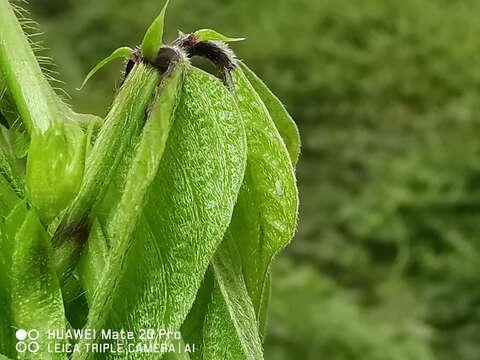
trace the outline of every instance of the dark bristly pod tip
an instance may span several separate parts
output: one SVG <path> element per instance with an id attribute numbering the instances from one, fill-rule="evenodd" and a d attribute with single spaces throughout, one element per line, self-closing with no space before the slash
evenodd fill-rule
<path id="1" fill-rule="evenodd" d="M 158 52 L 155 58 L 150 62 L 154 67 L 158 69 L 159 72 L 163 74 L 167 72 L 171 68 L 172 64 L 176 63 L 181 59 L 186 57 L 182 49 L 174 46 L 162 46 Z"/>
<path id="2" fill-rule="evenodd" d="M 189 57 L 197 56 L 206 58 L 220 68 L 230 70 L 236 68 L 236 56 L 226 43 L 222 41 L 208 40 L 201 40 L 196 33 L 191 33 L 189 34 L 182 34 L 173 44 L 177 46 L 185 51 Z"/>
<path id="3" fill-rule="evenodd" d="M 188 60 L 188 57 L 184 50 L 178 46 L 171 46 L 163 45 L 159 50 L 157 54 L 154 58 L 150 59 L 142 56 L 141 52 L 138 48 L 132 53 L 132 57 L 126 64 L 124 75 L 124 82 L 136 64 L 139 63 L 144 63 L 149 64 L 154 67 L 162 74 L 169 72 L 173 64 L 177 63 L 179 60 L 183 59 Z"/>
<path id="4" fill-rule="evenodd" d="M 198 56 L 206 58 L 213 62 L 216 65 L 221 68 L 227 69 L 231 69 L 235 68 L 235 56 L 234 54 L 227 45 L 221 42 L 213 41 L 200 41 L 195 44 L 190 50 L 189 55 L 194 56 Z"/>
<path id="5" fill-rule="evenodd" d="M 196 56 L 207 59 L 215 65 L 219 71 L 219 76 L 228 88 L 233 89 L 233 86 L 230 72 L 237 67 L 238 63 L 237 59 L 234 53 L 226 43 L 222 41 L 210 40 L 201 40 L 196 33 L 191 33 L 189 34 L 182 34 L 173 44 L 184 51 L 189 58 Z"/>
<path id="6" fill-rule="evenodd" d="M 125 81 L 130 73 L 133 69 L 136 63 L 140 63 L 142 61 L 142 57 L 140 49 L 137 48 L 132 51 L 131 57 L 126 63 L 125 68 L 123 81 Z"/>

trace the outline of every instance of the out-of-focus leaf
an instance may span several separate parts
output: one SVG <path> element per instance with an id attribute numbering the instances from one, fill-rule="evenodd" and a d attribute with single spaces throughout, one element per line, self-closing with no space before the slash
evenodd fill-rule
<path id="1" fill-rule="evenodd" d="M 8 274 L 11 268 L 13 245 L 10 239 L 14 234 L 8 236 L 4 223 L 4 218 L 11 219 L 15 208 L 22 209 L 23 205 L 4 176 L 0 176 L 0 218 L 2 224 L 0 228 L 0 275 L 0 303 L 0 307 L 4 310 L 0 319 L 0 351 L 6 354 L 11 354 L 13 340 L 11 331 L 12 317 L 10 310 L 11 297 Z M 23 211 L 20 218 L 13 223 L 19 227 L 23 218 Z"/>
<path id="2" fill-rule="evenodd" d="M 61 291 L 58 279 L 53 267 L 52 250 L 50 240 L 34 211 L 30 210 L 26 215 L 25 220 L 15 236 L 15 248 L 12 261 L 11 278 L 12 308 L 14 323 L 18 328 L 37 330 L 40 334 L 38 342 L 41 349 L 36 353 L 31 355 L 31 359 L 68 359 L 65 353 L 52 354 L 48 352 L 47 345 L 62 342 L 55 340 L 48 340 L 47 336 L 48 332 L 53 329 L 62 331 L 66 328 L 66 324 Z"/>
<path id="3" fill-rule="evenodd" d="M 300 144 L 301 144 L 299 132 L 296 124 L 281 102 L 271 91 L 266 85 L 249 67 L 242 62 L 238 62 L 248 80 L 257 93 L 258 95 L 265 105 L 287 148 L 293 164 L 296 165 L 300 152 Z"/>

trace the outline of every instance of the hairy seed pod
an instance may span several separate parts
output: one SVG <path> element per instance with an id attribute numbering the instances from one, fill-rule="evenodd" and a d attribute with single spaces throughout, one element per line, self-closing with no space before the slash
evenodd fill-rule
<path id="1" fill-rule="evenodd" d="M 120 270 L 114 268 L 115 260 L 120 261 L 126 254 L 132 234 L 142 214 L 142 210 L 148 190 L 157 173 L 165 148 L 173 122 L 175 111 L 178 104 L 183 83 L 183 79 L 187 64 L 182 63 L 173 65 L 169 73 L 165 75 L 160 85 L 150 113 L 140 136 L 139 142 L 134 149 L 135 153 L 130 159 L 130 165 L 125 174 L 125 180 L 120 193 L 120 198 L 112 211 L 113 215 L 105 229 L 98 235 L 108 237 L 111 254 L 111 261 L 103 263 L 107 267 L 98 272 L 93 272 L 89 262 L 98 262 L 96 252 L 91 252 L 99 243 L 103 243 L 104 238 L 96 238 L 97 234 L 94 231 L 87 241 L 87 248 L 80 264 L 80 270 L 83 284 L 90 302 L 98 300 L 92 297 L 98 287 L 106 294 L 96 294 L 96 298 L 110 298 L 109 294 L 113 291 L 106 284 L 100 285 L 102 281 L 108 282 L 115 277 L 121 277 Z M 112 284 L 113 288 L 117 284 Z M 102 219 L 102 223 L 106 222 Z"/>

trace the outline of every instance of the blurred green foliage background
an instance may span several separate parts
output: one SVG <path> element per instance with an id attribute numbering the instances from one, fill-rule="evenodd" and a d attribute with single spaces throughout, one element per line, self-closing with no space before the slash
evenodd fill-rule
<path id="1" fill-rule="evenodd" d="M 298 236 L 276 262 L 268 339 L 266 343 L 266 359 L 343 360 L 476 360 L 480 358 L 480 143 L 480 63 L 480 41 L 479 2 L 475 0 L 357 0 L 202 0 L 173 0 L 168 11 L 166 39 L 173 40 L 179 29 L 185 32 L 208 26 L 228 35 L 248 37 L 245 42 L 233 45 L 235 50 L 271 87 L 285 103 L 299 125 L 303 141 L 303 152 L 298 168 L 301 204 Z M 102 72 L 81 92 L 74 91 L 90 67 L 119 45 L 137 45 L 145 29 L 164 4 L 158 0 L 31 0 L 31 7 L 45 34 L 44 38 L 76 109 L 104 114 L 112 98 L 115 82 L 119 80 L 120 64 Z"/>

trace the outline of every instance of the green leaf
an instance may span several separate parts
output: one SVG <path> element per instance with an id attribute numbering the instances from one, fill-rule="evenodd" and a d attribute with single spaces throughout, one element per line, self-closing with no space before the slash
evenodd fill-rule
<path id="1" fill-rule="evenodd" d="M 298 203 L 298 199 L 293 168 L 284 144 L 265 106 L 242 72 L 238 69 L 233 71 L 232 77 L 239 105 L 247 132 L 248 152 L 246 172 L 229 229 L 222 245 L 212 262 L 215 276 L 215 285 L 210 294 L 211 299 L 206 314 L 199 309 L 199 305 L 195 304 L 182 329 L 187 339 L 192 338 L 192 328 L 204 334 L 200 358 L 243 359 L 261 359 L 261 337 L 264 331 L 270 294 L 270 279 L 269 268 L 272 257 L 292 238 L 295 229 Z M 196 302 L 202 305 L 209 296 L 198 294 Z"/>
<path id="2" fill-rule="evenodd" d="M 131 58 L 133 50 L 128 47 L 120 47 L 115 50 L 107 57 L 102 60 L 93 67 L 87 75 L 82 84 L 77 90 L 81 90 L 86 84 L 91 77 L 102 68 L 109 63 L 114 60 L 122 58 L 123 59 L 127 59 Z"/>
<path id="3" fill-rule="evenodd" d="M 263 359 L 262 348 L 255 312 L 244 281 L 241 260 L 235 241 L 228 232 L 212 261 L 215 277 L 215 285 L 205 319 L 203 346 L 203 357 L 207 359 L 239 359 L 258 360 Z"/>
<path id="4" fill-rule="evenodd" d="M 0 273 L 5 275 L 0 277 L 0 307 L 3 311 L 0 317 L 0 351 L 6 354 L 10 354 L 12 349 L 13 339 L 11 331 L 13 321 L 11 312 L 9 309 L 11 305 L 10 278 L 10 274 L 12 266 L 12 257 L 14 246 L 14 237 L 24 218 L 24 203 L 10 183 L 5 175 L 4 161 L 0 161 L 0 255 Z M 13 228 L 10 232 L 6 231 L 4 218 L 12 222 L 11 218 L 15 219 Z M 18 218 L 11 214 L 20 212 Z M 0 155 L 3 149 L 0 146 Z"/>
<path id="5" fill-rule="evenodd" d="M 47 344 L 60 344 L 62 341 L 48 340 L 47 334 L 50 329 L 66 330 L 66 322 L 61 291 L 58 279 L 53 267 L 52 254 L 50 239 L 44 230 L 41 223 L 33 210 L 29 210 L 27 215 L 15 238 L 15 250 L 13 254 L 11 274 L 11 285 L 13 316 L 16 327 L 24 329 L 36 329 L 40 334 L 39 340 L 40 350 L 36 354 L 31 355 L 31 359 L 67 359 L 66 354 L 49 354 Z"/>
<path id="6" fill-rule="evenodd" d="M 257 315 L 257 319 L 261 318 L 262 306 L 269 267 L 273 256 L 291 240 L 295 232 L 298 207 L 298 196 L 294 171 L 286 148 L 265 106 L 241 70 L 237 68 L 232 71 L 232 77 L 239 105 L 245 124 L 247 134 L 248 150 L 247 168 L 229 229 L 239 248 L 242 260 L 246 283 Z"/>
<path id="7" fill-rule="evenodd" d="M 0 175 L 0 217 L 6 217 L 10 212 L 19 200 L 18 196 L 7 179 L 4 176 Z"/>
<path id="8" fill-rule="evenodd" d="M 178 330 L 192 305 L 210 261 L 228 226 L 243 176 L 246 157 L 246 143 L 243 125 L 233 97 L 218 79 L 194 67 L 187 72 L 181 98 L 160 167 L 150 188 L 143 209 L 143 215 L 138 223 L 127 254 L 123 256 L 122 277 L 115 291 L 107 295 L 114 299 L 108 315 L 107 327 L 128 328 L 137 331 L 142 328 Z M 149 356 L 139 354 L 138 360 Z M 113 240 L 110 232 L 107 239 Z"/>
<path id="9" fill-rule="evenodd" d="M 217 31 L 210 29 L 202 29 L 195 31 L 195 35 L 198 41 L 213 41 L 232 42 L 236 42 L 245 40 L 245 38 L 231 38 L 217 32 Z"/>
<path id="10" fill-rule="evenodd" d="M 156 56 L 159 51 L 163 41 L 164 21 L 165 13 L 169 3 L 169 0 L 167 0 L 165 4 L 160 13 L 147 30 L 141 44 L 141 49 L 143 57 L 152 60 Z"/>
<path id="11" fill-rule="evenodd" d="M 2 250 L 0 256 L 0 264 L 4 267 L 1 272 L 9 274 L 8 278 L 3 280 L 0 290 L 0 298 L 4 304 L 2 318 L 7 318 L 9 323 L 9 333 L 5 334 L 10 338 L 10 350 L 1 349 L 4 353 L 14 355 L 15 329 L 37 330 L 40 336 L 38 342 L 40 347 L 38 352 L 30 355 L 29 359 L 66 359 L 66 355 L 48 353 L 48 344 L 54 344 L 47 337 L 47 332 L 52 329 L 62 330 L 66 328 L 66 322 L 61 291 L 58 279 L 53 267 L 52 254 L 50 239 L 34 210 L 28 209 L 26 203 L 20 202 L 2 224 L 0 238 Z"/>
<path id="12" fill-rule="evenodd" d="M 271 91 L 261 79 L 246 65 L 242 62 L 239 62 L 240 66 L 254 89 L 265 105 L 286 146 L 293 164 L 296 165 L 300 152 L 300 135 L 296 124 L 281 102 Z"/>
<path id="13" fill-rule="evenodd" d="M 77 268 L 78 273 L 81 274 L 80 281 L 84 290 L 88 302 L 92 304 L 95 288 L 100 282 L 103 273 L 107 265 L 109 254 L 109 248 L 110 246 L 107 239 L 106 231 L 102 222 L 97 215 L 92 221 L 92 227 L 87 241 Z M 115 209 L 116 207 L 111 208 Z"/>

